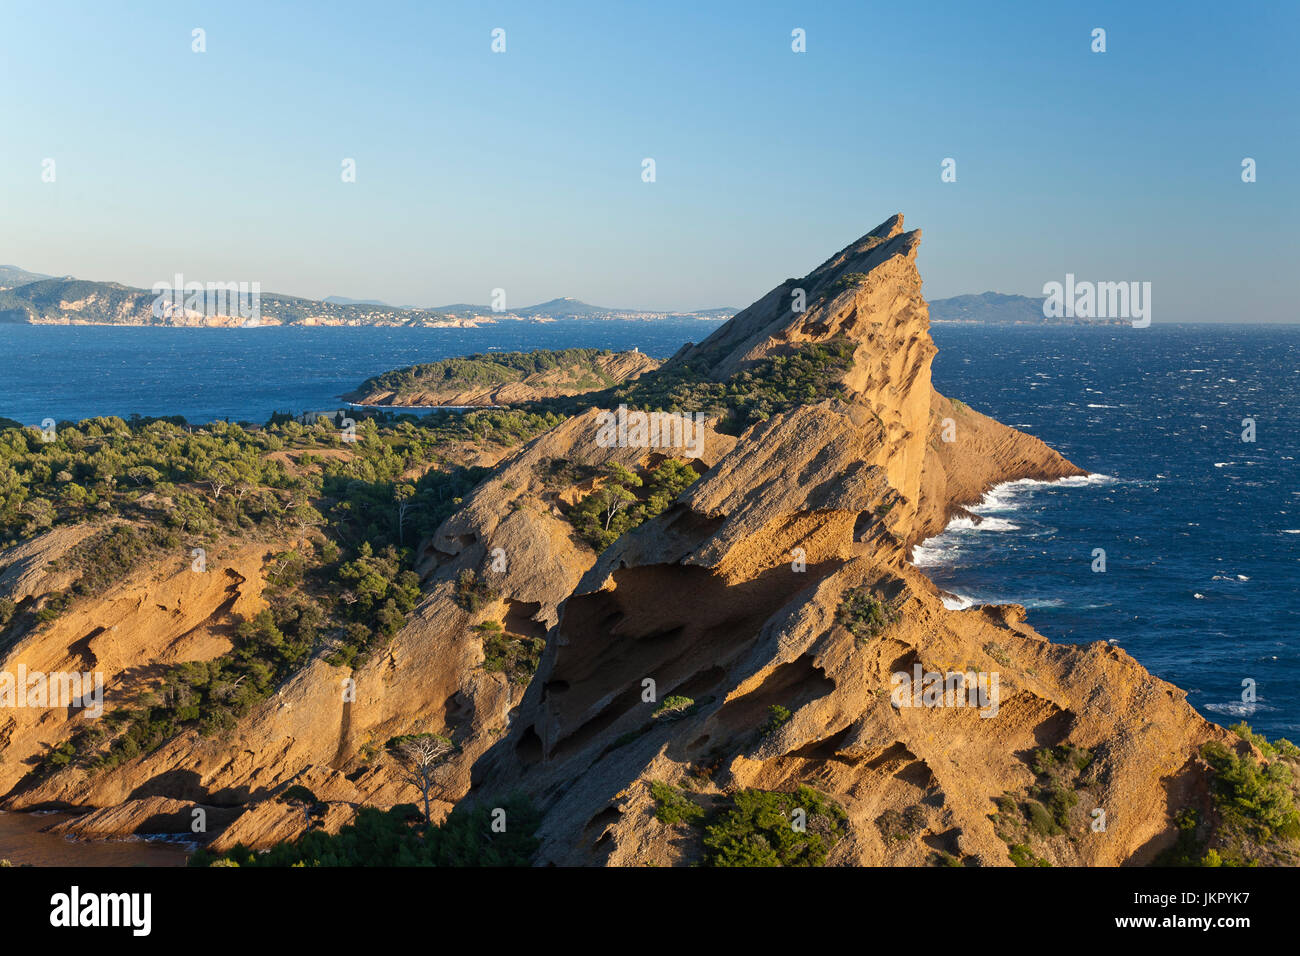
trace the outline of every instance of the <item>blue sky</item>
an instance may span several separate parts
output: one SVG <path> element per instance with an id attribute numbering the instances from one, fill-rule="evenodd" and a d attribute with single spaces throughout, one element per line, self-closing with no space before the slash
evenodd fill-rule
<path id="1" fill-rule="evenodd" d="M 199 281 L 258 280 L 266 292 L 382 298 L 402 305 L 484 301 L 500 286 L 513 306 L 569 294 L 602 305 L 672 309 L 747 304 L 788 276 L 800 275 L 896 211 L 924 232 L 920 263 L 928 297 L 993 290 L 1037 295 L 1051 279 L 1150 280 L 1155 321 L 1294 321 L 1300 134 L 1299 4 L 1119 3 L 468 3 L 80 3 L 4 1 L 0 23 L 0 263 L 148 287 L 179 272 Z M 1107 29 L 1107 53 L 1090 52 L 1092 28 Z M 1257 160 L 1258 182 L 1241 182 L 1242 158 Z M 357 182 L 340 182 L 342 159 L 356 159 Z M 806 30 L 807 53 L 791 52 L 791 29 Z M 940 182 L 940 162 L 956 159 L 957 182 Z M 206 30 L 207 53 L 191 52 L 192 28 Z M 506 29 L 506 53 L 491 53 L 491 30 Z M 657 182 L 641 182 L 644 157 L 656 160 Z M 56 182 L 41 182 L 43 159 L 55 159 Z"/>

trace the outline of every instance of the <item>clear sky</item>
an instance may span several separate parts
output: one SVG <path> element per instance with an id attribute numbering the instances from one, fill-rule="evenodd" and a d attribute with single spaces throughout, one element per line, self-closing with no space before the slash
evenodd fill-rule
<path id="1" fill-rule="evenodd" d="M 599 305 L 669 309 L 745 305 L 784 279 L 804 272 L 896 211 L 925 233 L 920 262 L 929 298 L 990 290 L 1038 295 L 1047 280 L 1151 281 L 1155 321 L 1295 321 L 1300 196 L 1300 4 L 1293 2 L 768 3 L 691 0 L 490 3 L 76 2 L 0 0 L 0 264 L 147 287 L 178 272 L 201 281 L 260 281 L 263 290 L 318 297 L 332 294 L 418 305 L 484 301 L 499 286 L 513 307 L 568 294 Z M 1241 182 L 1242 158 L 1257 160 L 1257 182 Z M 956 159 L 957 182 L 940 182 L 943 159 Z M 1091 30 L 1105 28 L 1107 52 L 1092 53 Z M 792 52 L 792 29 L 806 30 L 807 53 Z M 206 30 L 206 53 L 191 52 L 193 28 Z M 341 182 L 343 159 L 356 159 L 356 183 Z M 506 53 L 491 52 L 492 29 L 505 29 Z M 656 160 L 656 182 L 642 182 L 642 159 Z M 43 159 L 55 160 L 55 182 L 42 182 Z"/>

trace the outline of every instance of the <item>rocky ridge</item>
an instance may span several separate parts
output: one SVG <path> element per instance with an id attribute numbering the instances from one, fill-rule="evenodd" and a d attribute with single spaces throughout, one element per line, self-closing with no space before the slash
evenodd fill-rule
<path id="1" fill-rule="evenodd" d="M 664 510 L 597 555 L 564 517 L 564 505 L 598 488 L 608 464 L 644 473 L 671 450 L 599 445 L 597 409 L 572 417 L 503 460 L 421 549 L 424 601 L 387 649 L 355 671 L 314 660 L 239 724 L 233 741 L 181 735 L 152 753 L 94 777 L 65 773 L 21 785 L 11 774 L 5 807 L 129 808 L 86 820 L 86 833 L 130 829 L 132 814 L 154 821 L 177 809 L 159 799 L 241 810 L 216 844 L 266 845 L 307 826 L 273 798 L 294 782 L 306 785 L 326 804 L 327 827 L 340 826 L 358 805 L 409 802 L 413 795 L 391 763 L 376 755 L 385 740 L 403 733 L 445 733 L 457 746 L 440 775 L 439 809 L 522 791 L 544 812 L 539 863 L 623 865 L 692 863 L 703 854 L 694 830 L 659 820 L 655 788 L 676 787 L 703 806 L 722 806 L 741 789 L 789 792 L 808 785 L 844 809 L 846 830 L 829 857 L 833 864 L 919 864 L 940 853 L 969 864 L 1011 863 L 998 800 L 1023 798 L 1036 784 L 1031 755 L 1044 746 L 1088 751 L 1067 815 L 1075 836 L 1056 836 L 1035 849 L 1054 864 L 1146 863 L 1175 837 L 1171 812 L 1205 789 L 1198 747 L 1230 735 L 1196 715 L 1179 691 L 1103 640 L 1087 646 L 1052 645 L 1028 625 L 1020 606 L 948 611 L 934 585 L 907 562 L 910 549 L 999 483 L 1026 477 L 1047 480 L 1087 473 L 1038 441 L 936 393 L 929 378 L 934 346 L 915 259 L 921 236 L 895 216 L 800 279 L 785 281 L 699 344 L 686 347 L 663 366 L 727 381 L 758 363 L 817 343 L 850 342 L 854 359 L 842 378 L 843 397 L 783 410 L 735 437 L 706 427 L 701 478 Z M 997 714 L 984 718 L 976 708 L 899 706 L 890 698 L 893 674 L 925 671 L 998 674 Z M 481 623 L 546 642 L 537 672 L 525 685 L 486 669 Z M 75 635 L 45 635 L 47 661 L 70 652 Z M 1103 808 L 1108 829 L 1087 836 L 1087 814 Z M 853 613 L 876 607 L 881 618 L 864 629 Z M 464 581 L 482 582 L 479 600 L 465 601 Z M 52 726 L 32 737 L 32 747 L 58 736 Z M 665 713 L 669 697 L 690 702 Z M 769 727 L 773 707 L 788 717 Z"/>

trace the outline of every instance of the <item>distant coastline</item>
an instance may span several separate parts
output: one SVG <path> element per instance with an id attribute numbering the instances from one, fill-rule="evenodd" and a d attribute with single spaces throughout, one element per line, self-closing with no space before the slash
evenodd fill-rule
<path id="1" fill-rule="evenodd" d="M 289 326 L 312 327 L 397 327 L 469 329 L 506 322 L 545 323 L 570 320 L 647 321 L 690 319 L 721 322 L 732 317 L 736 309 L 724 308 L 678 311 L 598 307 L 568 297 L 521 308 L 508 308 L 504 301 L 481 305 L 463 303 L 425 308 L 393 306 L 377 301 L 360 301 L 334 297 L 318 300 L 261 291 L 259 283 L 190 283 L 176 276 L 177 292 L 144 290 L 117 283 L 47 277 L 24 283 L 0 286 L 0 324 L 148 327 L 245 328 Z M 14 267 L 5 267 L 0 278 L 33 276 Z"/>
<path id="2" fill-rule="evenodd" d="M 379 300 L 361 300 L 332 296 L 317 300 L 275 293 L 257 294 L 251 308 L 231 308 L 231 283 L 210 283 L 185 294 L 183 299 L 160 308 L 157 293 L 116 283 L 41 276 L 10 266 L 0 267 L 0 323 L 34 325 L 210 328 L 319 327 L 358 327 L 474 329 L 511 323 L 546 324 L 578 320 L 654 322 L 668 320 L 727 321 L 739 310 L 729 307 L 676 311 L 601 306 L 566 297 L 519 308 L 507 308 L 502 301 L 489 305 L 466 303 L 427 307 L 395 306 Z M 1045 298 L 990 292 L 936 299 L 929 302 L 931 321 L 938 324 L 1013 325 L 1128 325 L 1127 319 L 1088 319 L 1048 317 L 1044 308 Z"/>

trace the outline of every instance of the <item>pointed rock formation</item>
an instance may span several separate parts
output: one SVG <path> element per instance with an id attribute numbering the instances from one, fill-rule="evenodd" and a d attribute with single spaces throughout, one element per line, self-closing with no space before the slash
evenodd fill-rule
<path id="1" fill-rule="evenodd" d="M 847 829 L 829 859 L 838 864 L 919 864 L 940 853 L 969 864 L 1008 865 L 1010 846 L 1026 839 L 1020 814 L 999 810 L 1036 799 L 1038 748 L 1058 748 L 1075 769 L 1056 778 L 1062 836 L 1037 851 L 1057 863 L 1108 864 L 1147 860 L 1173 837 L 1168 808 L 1196 774 L 1196 748 L 1226 733 L 1200 718 L 1176 688 L 1152 677 L 1126 653 L 1100 642 L 1086 647 L 1051 644 L 1025 624 L 1023 607 L 947 611 L 935 586 L 906 561 L 911 547 L 1001 481 L 1086 474 L 1039 441 L 942 397 L 930 385 L 933 344 L 915 259 L 920 233 L 904 231 L 898 215 L 799 280 L 787 280 L 699 344 L 683 348 L 662 370 L 725 381 L 760 362 L 815 344 L 846 340 L 854 346 L 852 365 L 842 374 L 843 399 L 790 408 L 750 428 L 668 510 L 620 538 L 588 569 L 560 606 L 537 674 L 512 721 L 510 733 L 474 764 L 474 800 L 522 789 L 546 810 L 539 863 L 684 864 L 708 858 L 697 828 L 661 821 L 655 806 L 668 785 L 702 808 L 726 807 L 739 789 L 791 792 L 808 785 L 844 808 Z M 935 675 L 952 685 L 934 706 L 899 690 L 899 675 Z M 1095 808 L 1105 809 L 1109 826 L 1096 840 L 1081 837 Z"/>

